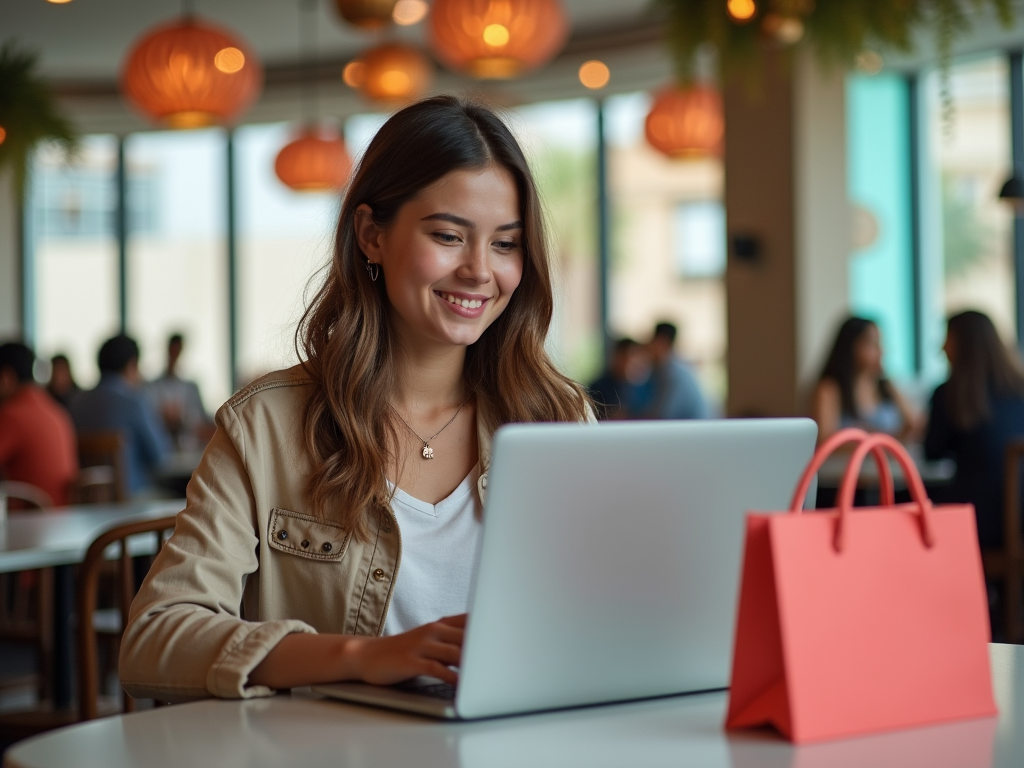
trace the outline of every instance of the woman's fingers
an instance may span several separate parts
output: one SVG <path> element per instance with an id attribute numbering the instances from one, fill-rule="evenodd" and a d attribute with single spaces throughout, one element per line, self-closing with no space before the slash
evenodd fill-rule
<path id="1" fill-rule="evenodd" d="M 430 659 L 440 661 L 447 665 L 451 665 L 458 666 L 461 662 L 461 647 L 449 644 L 435 642 L 425 645 L 423 649 L 423 655 Z"/>
<path id="2" fill-rule="evenodd" d="M 441 618 L 437 623 L 455 627 L 464 628 L 469 614 L 462 614 Z"/>
<path id="3" fill-rule="evenodd" d="M 427 660 L 418 674 L 421 675 L 437 678 L 447 683 L 454 685 L 458 684 L 458 673 L 448 667 L 444 664 L 434 661 Z"/>

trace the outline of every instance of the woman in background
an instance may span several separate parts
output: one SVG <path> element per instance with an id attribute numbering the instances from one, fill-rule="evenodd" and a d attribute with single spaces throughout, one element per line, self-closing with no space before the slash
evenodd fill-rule
<path id="1" fill-rule="evenodd" d="M 812 416 L 819 426 L 819 445 L 841 428 L 856 427 L 870 431 L 885 432 L 905 441 L 915 435 L 920 427 L 919 417 L 896 388 L 884 375 L 882 364 L 883 353 L 879 328 L 873 321 L 857 317 L 850 317 L 841 326 L 815 390 Z"/>
<path id="2" fill-rule="evenodd" d="M 953 458 L 957 464 L 956 474 L 949 489 L 943 493 L 943 501 L 974 503 L 976 512 L 980 545 L 984 548 L 1001 547 L 1003 542 L 1003 471 L 1005 446 L 1011 438 L 1024 436 L 1024 371 L 1017 356 L 1003 345 L 991 320 L 982 312 L 966 311 L 949 318 L 946 341 L 943 347 L 950 364 L 950 378 L 934 391 L 925 444 L 925 454 L 928 459 Z"/>

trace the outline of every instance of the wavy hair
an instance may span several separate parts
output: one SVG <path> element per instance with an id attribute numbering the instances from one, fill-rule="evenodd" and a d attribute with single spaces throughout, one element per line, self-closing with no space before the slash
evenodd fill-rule
<path id="1" fill-rule="evenodd" d="M 949 420 L 960 430 L 969 431 L 992 419 L 991 398 L 1024 397 L 1024 373 L 1018 355 L 1003 344 L 994 325 L 988 316 L 978 311 L 968 310 L 952 316 L 948 319 L 947 333 L 953 343 L 954 353 L 951 359 L 947 404 Z"/>
<path id="2" fill-rule="evenodd" d="M 834 343 L 819 380 L 833 380 L 840 390 L 842 414 L 856 418 L 860 417 L 854 393 L 857 373 L 856 366 L 856 347 L 866 331 L 877 326 L 875 322 L 869 319 L 851 316 L 844 321 L 837 332 Z M 878 395 L 882 401 L 890 401 L 894 398 L 892 384 L 883 375 L 878 382 Z"/>
<path id="3" fill-rule="evenodd" d="M 523 224 L 523 276 L 507 307 L 475 343 L 467 348 L 463 375 L 491 429 L 509 422 L 584 421 L 589 402 L 581 387 L 557 371 L 543 348 L 553 311 L 552 283 L 542 213 L 537 190 L 524 154 L 507 126 L 486 106 L 444 95 L 416 102 L 393 115 L 375 135 L 355 172 L 342 204 L 334 251 L 324 282 L 306 310 L 295 335 L 303 368 L 313 381 L 303 415 L 304 441 L 314 467 L 308 489 L 313 514 L 340 522 L 364 540 L 369 536 L 368 514 L 389 504 L 388 469 L 396 469 L 397 426 L 388 403 L 396 388 L 396 337 L 390 322 L 384 281 L 371 282 L 365 269 L 366 258 L 357 244 L 354 224 L 356 208 L 366 203 L 377 225 L 387 229 L 403 204 L 450 172 L 496 165 L 509 172 L 517 185 Z"/>

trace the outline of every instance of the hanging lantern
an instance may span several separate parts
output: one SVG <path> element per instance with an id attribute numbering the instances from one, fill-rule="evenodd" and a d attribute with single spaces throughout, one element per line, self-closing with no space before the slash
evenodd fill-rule
<path id="1" fill-rule="evenodd" d="M 556 55 L 565 42 L 569 26 L 560 0 L 435 0 L 431 9 L 430 23 L 431 45 L 438 57 L 455 70 L 464 71 L 481 78 L 510 78 L 545 64 Z"/>
<path id="2" fill-rule="evenodd" d="M 256 56 L 244 42 L 223 30 L 191 17 L 155 28 L 137 42 L 128 55 L 122 74 L 122 90 L 138 109 L 150 118 L 176 128 L 190 128 L 229 122 L 248 107 L 258 97 L 262 84 L 262 71 Z"/>
<path id="3" fill-rule="evenodd" d="M 648 142 L 656 149 L 673 158 L 682 158 L 721 155 L 724 132 L 724 122 L 721 98 L 717 91 L 705 85 L 698 85 L 686 89 L 673 85 L 665 88 L 655 94 L 655 100 L 645 122 L 645 132 Z"/>
<path id="4" fill-rule="evenodd" d="M 275 173 L 282 182 L 295 191 L 316 192 L 339 190 L 347 183 L 351 171 L 352 163 L 343 140 L 336 132 L 307 127 L 297 138 L 282 148 L 275 159 Z"/>
<path id="5" fill-rule="evenodd" d="M 335 0 L 336 9 L 338 13 L 346 22 L 365 30 L 374 30 L 379 29 L 391 23 L 394 10 L 397 0 Z"/>
<path id="6" fill-rule="evenodd" d="M 396 104 L 415 100 L 430 87 L 433 75 L 431 61 L 415 47 L 398 43 L 389 43 L 372 48 L 357 59 L 347 65 L 343 74 L 346 83 L 359 90 L 370 101 Z"/>

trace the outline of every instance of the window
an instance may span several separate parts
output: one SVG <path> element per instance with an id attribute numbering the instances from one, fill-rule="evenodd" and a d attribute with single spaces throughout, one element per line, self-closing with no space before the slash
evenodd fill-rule
<path id="1" fill-rule="evenodd" d="M 60 151 L 44 145 L 33 156 L 29 200 L 29 220 L 26 235 L 34 254 L 30 298 L 34 304 L 34 344 L 40 359 L 59 353 L 67 354 L 79 385 L 90 387 L 99 379 L 95 358 L 101 342 L 118 330 L 118 247 L 115 230 L 116 199 L 117 139 L 112 136 L 85 136 L 77 156 L 68 160 Z"/>
<path id="2" fill-rule="evenodd" d="M 672 241 L 676 271 L 679 276 L 685 278 L 719 278 L 724 275 L 726 264 L 726 252 L 725 211 L 720 201 L 698 201 L 683 203 L 676 206 L 673 224 L 674 228 Z"/>
<path id="3" fill-rule="evenodd" d="M 180 331 L 185 337 L 181 374 L 198 382 L 208 411 L 216 407 L 232 393 L 229 362 L 226 242 L 226 137 L 220 129 L 194 131 L 141 133 L 127 138 L 125 148 L 128 183 L 129 236 L 127 245 L 128 309 L 128 332 L 138 339 L 141 349 L 140 369 L 147 379 L 160 375 L 165 365 L 166 342 L 170 334 Z"/>

